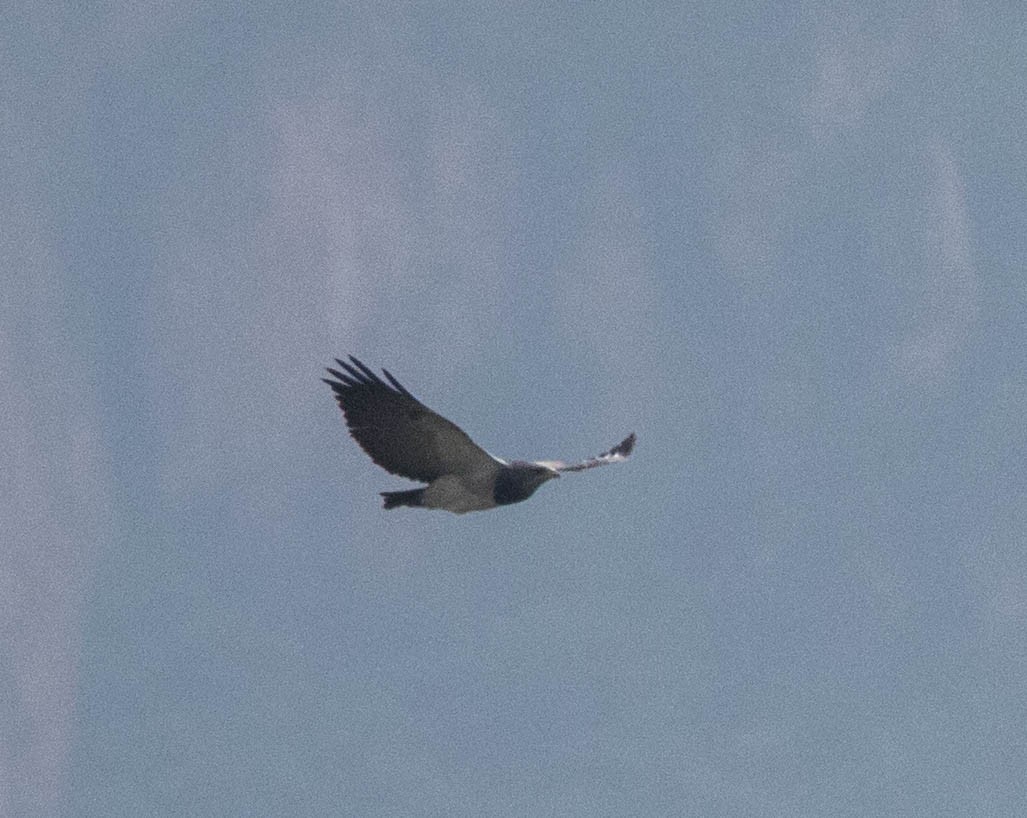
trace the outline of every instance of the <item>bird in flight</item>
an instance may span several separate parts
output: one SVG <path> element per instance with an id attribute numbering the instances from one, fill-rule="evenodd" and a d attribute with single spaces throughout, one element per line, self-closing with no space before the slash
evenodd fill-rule
<path id="1" fill-rule="evenodd" d="M 411 490 L 382 492 L 385 510 L 403 506 L 443 509 L 457 514 L 493 508 L 526 500 L 544 483 L 564 472 L 576 472 L 625 460 L 631 453 L 636 440 L 634 432 L 607 452 L 578 463 L 565 463 L 561 461 L 509 462 L 493 456 L 477 445 L 462 429 L 421 403 L 385 369 L 383 380 L 353 355 L 348 362 L 336 359 L 339 369 L 327 368 L 333 379 L 322 378 L 332 389 L 344 416 L 351 435 L 375 463 L 389 472 L 428 485 Z"/>

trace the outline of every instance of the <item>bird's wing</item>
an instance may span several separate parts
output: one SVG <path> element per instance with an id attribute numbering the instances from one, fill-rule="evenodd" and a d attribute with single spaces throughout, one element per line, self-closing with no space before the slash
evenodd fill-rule
<path id="1" fill-rule="evenodd" d="M 570 472 L 581 471 L 626 460 L 632 452 L 636 441 L 636 433 L 631 433 L 628 437 L 609 450 L 595 457 L 587 459 L 579 463 L 569 464 L 562 461 L 538 461 L 539 465 L 543 465 L 561 472 Z"/>
<path id="2" fill-rule="evenodd" d="M 442 475 L 469 472 L 498 467 L 499 462 L 476 444 L 464 431 L 414 398 L 387 370 L 382 369 L 388 384 L 356 358 L 350 355 L 349 363 L 336 359 L 341 371 L 328 369 L 334 380 L 322 379 L 332 388 L 352 436 L 375 463 L 393 474 L 429 483 Z"/>

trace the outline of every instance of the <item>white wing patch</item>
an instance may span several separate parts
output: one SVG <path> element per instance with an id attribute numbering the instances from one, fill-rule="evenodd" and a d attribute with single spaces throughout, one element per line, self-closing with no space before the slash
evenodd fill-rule
<path id="1" fill-rule="evenodd" d="M 539 465 L 561 472 L 581 471 L 596 467 L 624 461 L 631 455 L 637 436 L 632 432 L 629 436 L 608 451 L 578 463 L 569 464 L 563 461 L 534 461 Z"/>

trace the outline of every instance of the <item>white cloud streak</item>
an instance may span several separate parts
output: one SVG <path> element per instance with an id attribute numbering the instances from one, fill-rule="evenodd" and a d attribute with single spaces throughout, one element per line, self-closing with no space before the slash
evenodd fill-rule
<path id="1" fill-rule="evenodd" d="M 952 151 L 945 144 L 937 144 L 925 157 L 929 175 L 924 201 L 922 231 L 922 268 L 914 277 L 915 292 L 911 325 L 899 351 L 898 369 L 912 382 L 923 382 L 937 379 L 949 372 L 956 364 L 978 314 L 978 279 L 972 256 L 972 226 L 966 203 L 966 194 L 957 163 Z"/>
<path id="2" fill-rule="evenodd" d="M 828 12 L 818 23 L 809 85 L 804 94 L 802 107 L 817 138 L 827 137 L 837 130 L 849 131 L 862 127 L 868 113 L 869 106 L 891 87 L 893 73 L 907 46 L 905 32 L 901 29 L 888 37 L 875 37 L 865 30 L 864 21 L 850 14 Z"/>
<path id="3" fill-rule="evenodd" d="M 0 309 L 0 367 L 5 385 L 0 394 L 0 523 L 5 543 L 0 553 L 0 700 L 7 702 L 0 711 L 0 814 L 57 814 L 63 801 L 76 698 L 76 672 L 81 635 L 82 601 L 90 575 L 111 524 L 110 485 L 92 373 L 61 325 L 70 317 L 62 292 L 62 272 L 51 247 L 45 211 L 17 212 L 16 206 L 4 206 L 5 239 L 0 250 L 0 264 L 8 273 Z"/>
<path id="4" fill-rule="evenodd" d="M 444 84 L 424 70 L 403 72 L 415 78 L 399 99 L 386 88 L 361 87 L 344 75 L 335 86 L 321 86 L 304 95 L 273 98 L 271 118 L 277 165 L 273 172 L 272 205 L 275 212 L 267 227 L 279 246 L 298 251 L 328 283 L 327 316 L 334 344 L 347 350 L 388 349 L 399 337 L 404 348 L 427 351 L 424 368 L 459 370 L 491 331 L 493 320 L 503 311 L 501 277 L 503 243 L 507 240 L 513 170 L 509 146 L 482 99 L 472 87 Z M 402 133 L 402 151 L 397 133 L 410 130 L 410 118 L 422 123 L 416 133 Z"/>

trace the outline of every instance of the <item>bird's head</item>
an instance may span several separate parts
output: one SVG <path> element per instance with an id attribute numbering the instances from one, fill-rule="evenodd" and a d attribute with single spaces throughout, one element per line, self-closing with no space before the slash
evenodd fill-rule
<path id="1" fill-rule="evenodd" d="M 560 473 L 551 467 L 538 463 L 524 463 L 523 479 L 525 484 L 524 489 L 529 496 L 542 485 L 552 479 L 560 477 Z"/>
<path id="2" fill-rule="evenodd" d="M 517 468 L 525 482 L 529 483 L 534 489 L 551 479 L 560 477 L 560 472 L 547 464 L 539 462 L 530 462 L 516 461 L 510 465 Z"/>
<path id="3" fill-rule="evenodd" d="M 506 465 L 497 477 L 494 493 L 495 500 L 499 504 L 505 504 L 522 501 L 528 498 L 543 484 L 549 480 L 560 476 L 559 472 L 552 467 L 536 463 L 520 461 L 515 461 Z"/>
<path id="4" fill-rule="evenodd" d="M 536 462 L 530 464 L 533 470 L 539 475 L 540 479 L 544 482 L 550 479 L 559 478 L 561 475 L 558 470 L 546 464 Z"/>
<path id="5" fill-rule="evenodd" d="M 561 473 L 559 467 L 564 465 L 559 461 L 542 460 L 544 461 L 534 461 L 522 464 L 537 470 L 547 475 L 546 479 L 551 479 L 555 477 L 560 477 Z"/>

